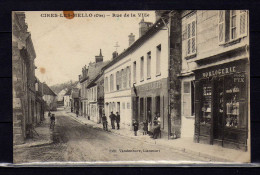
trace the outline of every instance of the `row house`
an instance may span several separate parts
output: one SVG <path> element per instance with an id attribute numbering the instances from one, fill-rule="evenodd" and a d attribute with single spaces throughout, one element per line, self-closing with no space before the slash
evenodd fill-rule
<path id="1" fill-rule="evenodd" d="M 57 96 L 46 83 L 42 83 L 43 93 L 43 99 L 45 102 L 45 110 L 48 111 L 56 111 L 57 109 Z"/>
<path id="2" fill-rule="evenodd" d="M 36 96 L 35 85 L 36 81 L 35 74 L 35 68 L 34 59 L 36 58 L 36 54 L 34 48 L 31 37 L 31 35 L 27 30 L 28 26 L 25 22 L 25 14 L 22 12 L 13 12 L 12 15 L 12 62 L 13 92 L 13 135 L 14 139 L 13 140 L 14 144 L 19 144 L 24 143 L 26 137 L 31 135 L 31 129 L 33 125 L 36 125 Z"/>
<path id="3" fill-rule="evenodd" d="M 181 13 L 182 31 L 182 68 L 180 76 L 182 89 L 181 103 L 182 137 L 193 138 L 195 142 L 219 145 L 225 147 L 238 148 L 246 151 L 250 142 L 249 125 L 250 108 L 249 97 L 249 86 L 250 82 L 249 71 L 249 46 L 248 11 L 244 10 L 204 10 L 192 11 L 186 10 Z"/>
<path id="4" fill-rule="evenodd" d="M 169 105 L 169 78 L 168 80 L 169 73 L 176 74 L 176 72 L 168 72 L 170 60 L 174 61 L 177 60 L 176 65 L 180 65 L 181 58 L 180 54 L 180 39 L 176 38 L 176 41 L 170 42 L 170 38 L 177 36 L 175 32 L 181 32 L 180 23 L 177 23 L 178 15 L 174 13 L 170 19 L 169 11 L 157 11 L 157 21 L 153 24 L 142 19 L 139 25 L 139 39 L 135 41 L 133 33 L 129 35 L 129 47 L 119 55 L 113 54 L 113 59 L 104 69 L 105 102 L 105 112 L 108 117 L 111 112 L 118 112 L 121 117 L 121 123 L 123 127 L 131 128 L 133 120 L 138 120 L 141 124 L 145 119 L 152 123 L 155 114 L 159 114 L 162 122 L 161 129 L 169 134 L 169 117 L 170 117 L 168 109 Z M 180 85 L 180 80 L 175 75 L 172 79 L 176 84 Z M 172 106 L 177 109 L 172 111 L 176 112 L 173 116 L 174 118 L 177 114 L 176 110 L 180 110 L 180 106 Z M 175 57 L 170 57 L 170 53 L 175 54 Z M 176 49 L 169 49 L 174 45 Z M 180 90 L 180 87 L 174 91 Z M 176 26 L 179 26 L 178 30 Z"/>
<path id="5" fill-rule="evenodd" d="M 70 87 L 64 95 L 64 108 L 70 108 L 71 106 L 71 90 L 72 90 Z"/>
<path id="6" fill-rule="evenodd" d="M 81 107 L 81 100 L 80 102 L 81 96 L 81 87 L 80 82 L 78 82 L 72 87 L 71 94 L 71 112 L 75 112 L 73 113 L 79 112 L 79 115 L 81 115 L 80 111 Z"/>
<path id="7" fill-rule="evenodd" d="M 102 76 L 100 78 L 99 75 L 102 75 L 102 71 L 101 71 L 104 66 L 110 62 L 108 61 L 104 61 L 103 58 L 102 51 L 100 48 L 100 54 L 96 56 L 95 57 L 95 62 L 90 62 L 88 66 L 84 66 L 82 69 L 82 73 L 79 77 L 81 96 L 81 104 L 80 115 L 87 117 L 87 118 L 96 122 L 100 122 L 100 115 L 99 108 L 102 108 L 98 99 L 98 95 L 102 95 L 103 93 L 102 91 L 100 94 L 99 92 L 99 88 L 103 91 L 105 91 L 101 88 L 100 87 L 102 83 L 99 83 L 103 81 Z M 97 79 L 98 76 L 100 79 Z"/>

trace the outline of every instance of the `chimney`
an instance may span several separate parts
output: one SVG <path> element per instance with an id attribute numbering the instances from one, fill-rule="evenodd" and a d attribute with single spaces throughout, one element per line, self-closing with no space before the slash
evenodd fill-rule
<path id="1" fill-rule="evenodd" d="M 129 37 L 129 46 L 131 46 L 135 41 L 135 34 L 134 36 L 132 32 L 128 37 Z"/>
<path id="2" fill-rule="evenodd" d="M 100 55 L 99 56 L 95 56 L 95 59 L 96 63 L 101 62 L 103 62 L 103 58 L 101 48 L 100 50 Z"/>
<path id="3" fill-rule="evenodd" d="M 112 60 L 113 60 L 118 56 L 118 52 L 116 51 L 115 50 L 112 54 Z"/>
<path id="4" fill-rule="evenodd" d="M 170 10 L 156 10 L 155 12 L 156 18 L 156 22 L 159 18 L 160 19 L 167 11 L 169 14 Z"/>
<path id="5" fill-rule="evenodd" d="M 145 34 L 149 29 L 152 25 L 152 23 L 150 22 L 145 22 L 143 17 L 139 24 L 139 38 Z"/>

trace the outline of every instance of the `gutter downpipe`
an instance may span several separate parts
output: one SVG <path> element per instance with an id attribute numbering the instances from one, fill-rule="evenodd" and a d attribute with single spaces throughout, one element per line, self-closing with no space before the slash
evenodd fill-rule
<path id="1" fill-rule="evenodd" d="M 161 18 L 164 24 L 168 31 L 168 69 L 169 67 L 168 72 L 167 86 L 168 90 L 168 140 L 170 139 L 171 131 L 171 122 L 170 107 L 171 109 L 170 102 L 170 68 L 171 70 L 170 61 L 170 38 L 171 16 L 172 11 L 167 15 L 169 15 L 169 19 L 168 22 L 169 26 L 166 24 L 163 18 Z"/>

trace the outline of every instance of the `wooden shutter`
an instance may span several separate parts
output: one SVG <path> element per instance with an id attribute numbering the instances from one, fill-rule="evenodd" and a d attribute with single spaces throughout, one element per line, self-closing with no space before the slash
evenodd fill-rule
<path id="1" fill-rule="evenodd" d="M 225 10 L 219 10 L 218 15 L 218 32 L 219 44 L 223 44 L 225 41 Z"/>
<path id="2" fill-rule="evenodd" d="M 192 54 L 196 53 L 196 21 L 192 21 L 191 26 L 192 26 L 191 29 L 191 38 L 192 36 L 191 44 L 191 48 Z"/>
<path id="3" fill-rule="evenodd" d="M 191 54 L 191 24 L 190 22 L 187 26 L 187 53 L 188 55 Z"/>
<path id="4" fill-rule="evenodd" d="M 238 23 L 239 31 L 239 37 L 242 37 L 247 36 L 247 29 L 248 25 L 246 24 L 248 24 L 247 15 L 247 11 L 245 10 L 239 10 L 239 25 Z"/>

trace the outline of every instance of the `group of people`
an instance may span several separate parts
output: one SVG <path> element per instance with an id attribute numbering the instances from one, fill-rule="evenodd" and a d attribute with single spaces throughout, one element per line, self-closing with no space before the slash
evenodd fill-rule
<path id="1" fill-rule="evenodd" d="M 148 111 L 148 120 L 146 120 L 142 122 L 143 126 L 143 135 L 147 135 L 147 134 L 151 136 L 151 138 L 157 139 L 161 132 L 160 127 L 160 117 L 159 113 L 155 113 L 155 118 L 154 116 L 153 122 L 150 116 L 150 111 Z M 115 123 L 117 124 L 117 128 L 119 131 L 120 127 L 120 116 L 118 112 L 116 112 L 116 116 L 112 111 L 109 117 L 111 122 L 111 125 L 112 129 L 115 129 Z M 107 118 L 103 112 L 102 119 L 103 129 L 107 131 L 108 129 L 108 123 Z M 139 123 L 137 120 L 133 120 L 133 123 L 134 135 L 137 136 L 137 132 L 139 128 Z"/>
<path id="2" fill-rule="evenodd" d="M 159 113 L 155 113 L 155 118 L 154 116 L 153 125 L 152 122 L 151 117 L 149 117 L 150 111 L 148 111 L 148 120 L 145 120 L 142 122 L 143 126 L 143 135 L 147 135 L 147 134 L 151 136 L 151 138 L 157 139 L 160 134 L 161 134 L 160 125 L 160 117 Z M 133 122 L 134 132 L 135 136 L 137 136 L 137 132 L 138 130 L 139 124 L 137 120 L 134 120 Z"/>
<path id="3" fill-rule="evenodd" d="M 114 111 L 112 111 L 109 117 L 111 122 L 112 129 L 115 129 L 115 122 L 117 125 L 117 130 L 121 129 L 120 128 L 120 116 L 118 112 L 116 112 L 116 116 L 113 112 Z M 103 129 L 107 131 L 108 130 L 107 127 L 108 122 L 107 120 L 107 116 L 106 118 L 105 114 L 103 114 L 102 119 Z"/>

